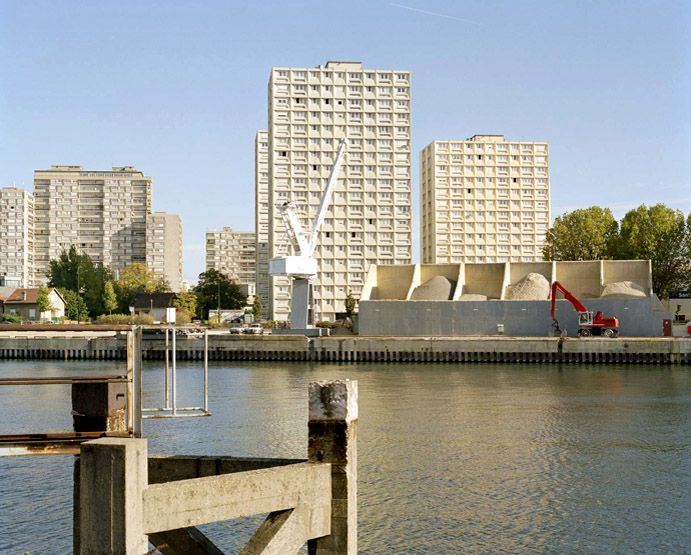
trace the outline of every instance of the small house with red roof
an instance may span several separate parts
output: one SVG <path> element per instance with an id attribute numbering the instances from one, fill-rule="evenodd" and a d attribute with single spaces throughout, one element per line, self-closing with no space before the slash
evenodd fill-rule
<path id="1" fill-rule="evenodd" d="M 37 288 L 17 288 L 3 301 L 3 313 L 16 314 L 26 321 L 56 320 L 65 316 L 65 300 L 56 288 L 48 288 L 48 298 L 51 304 L 51 310 L 39 313 L 37 302 L 39 289 Z"/>

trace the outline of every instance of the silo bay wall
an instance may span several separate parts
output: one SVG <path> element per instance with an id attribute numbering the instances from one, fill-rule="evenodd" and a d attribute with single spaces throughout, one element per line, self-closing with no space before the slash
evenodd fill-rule
<path id="1" fill-rule="evenodd" d="M 637 364 L 691 364 L 691 338 L 665 337 L 578 338 L 481 336 L 449 337 L 339 336 L 310 338 L 299 335 L 242 336 L 226 334 L 210 334 L 208 355 L 210 361 L 254 361 L 374 362 L 505 363 L 614 363 Z M 100 334 L 93 332 L 10 332 L 0 331 L 0 359 L 124 360 L 126 356 L 126 339 L 123 333 Z M 178 360 L 204 360 L 204 338 L 196 336 L 177 337 L 176 350 Z M 158 336 L 143 340 L 142 355 L 145 360 L 163 360 L 165 356 L 165 339 Z"/>

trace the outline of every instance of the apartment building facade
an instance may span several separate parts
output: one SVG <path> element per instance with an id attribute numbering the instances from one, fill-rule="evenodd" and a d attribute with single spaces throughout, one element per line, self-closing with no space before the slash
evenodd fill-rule
<path id="1" fill-rule="evenodd" d="M 34 174 L 35 246 L 35 269 L 37 275 L 46 275 L 50 260 L 58 257 L 62 251 L 74 244 L 80 252 L 88 255 L 95 261 L 110 267 L 116 274 L 127 265 L 136 262 L 146 263 L 146 232 L 147 216 L 152 210 L 152 179 L 131 166 L 114 167 L 109 171 L 84 170 L 81 166 L 53 166 L 47 170 L 36 170 Z"/>
<path id="2" fill-rule="evenodd" d="M 271 312 L 271 301 L 270 294 L 272 282 L 268 270 L 268 263 L 270 256 L 269 241 L 269 133 L 265 130 L 259 130 L 255 138 L 255 209 L 256 255 L 256 287 L 255 291 L 260 300 L 262 308 L 262 318 L 269 319 Z"/>
<path id="3" fill-rule="evenodd" d="M 32 193 L 15 187 L 0 188 L 0 276 L 11 281 L 17 280 L 21 287 L 25 288 L 34 287 L 34 272 L 34 198 Z"/>
<path id="4" fill-rule="evenodd" d="M 147 215 L 146 234 L 146 262 L 149 269 L 165 277 L 169 284 L 171 291 L 178 292 L 182 290 L 183 284 L 183 242 L 182 221 L 179 215 L 162 212 L 154 212 Z"/>
<path id="5" fill-rule="evenodd" d="M 206 270 L 214 269 L 223 273 L 239 285 L 249 285 L 251 291 L 257 282 L 256 273 L 256 233 L 235 231 L 229 227 L 225 227 L 220 230 L 207 230 L 206 235 Z"/>
<path id="6" fill-rule="evenodd" d="M 312 68 L 272 68 L 269 83 L 268 170 L 268 214 L 269 258 L 292 254 L 278 206 L 290 200 L 301 209 L 304 228 L 311 229 L 341 138 L 348 138 L 348 146 L 329 209 L 320 232 L 314 256 L 318 263 L 318 276 L 313 282 L 313 308 L 316 320 L 332 320 L 345 312 L 344 301 L 349 292 L 358 297 L 370 264 L 403 264 L 411 262 L 411 147 L 410 73 L 403 70 L 384 70 L 364 69 L 360 62 L 331 62 Z M 275 320 L 289 320 L 291 292 L 289 278 L 271 278 L 269 290 L 269 317 Z"/>
<path id="7" fill-rule="evenodd" d="M 530 262 L 542 260 L 542 252 L 550 220 L 549 144 L 542 142 L 508 141 L 502 135 L 476 135 L 466 140 L 433 141 L 421 151 L 420 162 L 421 206 L 421 262 L 437 264 L 467 262 Z"/>

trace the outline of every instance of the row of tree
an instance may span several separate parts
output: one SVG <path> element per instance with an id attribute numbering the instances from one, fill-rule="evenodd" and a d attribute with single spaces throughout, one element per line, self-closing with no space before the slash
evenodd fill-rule
<path id="1" fill-rule="evenodd" d="M 630 260 L 637 259 L 652 260 L 653 289 L 658 296 L 666 298 L 675 291 L 688 288 L 691 284 L 691 213 L 687 218 L 682 211 L 672 209 L 661 203 L 650 207 L 643 205 L 626 213 L 620 223 L 615 219 L 610 209 L 597 206 L 572 211 L 556 218 L 552 227 L 548 232 L 543 253 L 545 260 L 586 260 L 609 259 Z"/>
<path id="2" fill-rule="evenodd" d="M 81 321 L 116 312 L 127 314 L 135 296 L 140 293 L 170 292 L 170 286 L 164 277 L 149 270 L 145 264 L 135 262 L 121 270 L 117 279 L 109 268 L 94 262 L 88 255 L 77 251 L 73 245 L 68 251 L 63 251 L 58 258 L 50 261 L 49 285 L 58 289 L 66 302 L 66 317 L 71 320 Z M 221 272 L 212 269 L 200 274 L 198 284 L 192 291 L 178 293 L 175 305 L 182 316 L 208 318 L 209 309 L 238 309 L 244 307 L 246 300 L 238 285 Z M 257 300 L 252 310 L 258 315 L 262 309 Z"/>

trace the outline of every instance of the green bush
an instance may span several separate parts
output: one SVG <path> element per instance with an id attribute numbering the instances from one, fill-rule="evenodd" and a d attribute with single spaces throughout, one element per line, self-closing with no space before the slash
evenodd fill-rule
<path id="1" fill-rule="evenodd" d="M 317 328 L 333 329 L 336 325 L 332 322 L 328 321 L 320 321 L 315 324 Z"/>
<path id="2" fill-rule="evenodd" d="M 132 317 L 131 315 L 123 314 L 104 315 L 99 315 L 96 321 L 100 324 L 110 324 L 114 325 L 123 324 L 131 324 L 142 325 L 153 324 L 154 321 L 152 316 L 147 314 L 139 314 Z"/>
<path id="3" fill-rule="evenodd" d="M 17 314 L 0 314 L 0 322 L 6 322 L 14 324 L 20 324 L 22 321 L 21 317 Z"/>
<path id="4" fill-rule="evenodd" d="M 176 324 L 181 325 L 189 324 L 191 321 L 191 316 L 189 312 L 183 309 L 176 309 Z"/>

